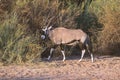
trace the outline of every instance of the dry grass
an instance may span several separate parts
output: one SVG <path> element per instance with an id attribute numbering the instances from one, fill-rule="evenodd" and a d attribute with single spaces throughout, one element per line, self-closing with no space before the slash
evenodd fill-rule
<path id="1" fill-rule="evenodd" d="M 96 12 L 97 15 L 99 19 L 99 23 L 100 21 L 103 25 L 103 29 L 102 27 L 101 31 L 98 31 L 98 36 L 96 36 L 97 38 L 97 42 L 96 44 L 99 52 L 101 52 L 103 54 L 109 54 L 116 55 L 120 55 L 119 51 L 120 53 L 120 10 L 118 5 L 120 2 L 119 0 L 111 1 L 113 0 L 109 1 L 101 1 L 99 0 L 94 3 L 92 4 L 97 7 L 92 8 L 94 12 Z"/>
<path id="2" fill-rule="evenodd" d="M 104 28 L 103 29 L 100 33 L 100 37 L 98 39 L 98 43 L 99 41 L 98 45 L 99 44 L 103 51 L 104 52 L 108 54 L 115 54 L 119 55 L 119 50 L 120 52 L 119 48 L 120 50 L 120 23 L 119 25 L 120 18 L 119 14 L 120 16 L 120 14 L 116 13 L 118 14 L 114 13 L 113 15 L 110 13 L 109 13 L 105 16 L 106 22 L 104 24 Z"/>
<path id="3" fill-rule="evenodd" d="M 0 57 L 1 61 L 9 63 L 13 62 L 20 63 L 28 61 L 31 62 L 35 60 L 33 59 L 39 58 L 42 51 L 43 51 L 44 45 L 43 47 L 44 44 L 40 39 L 41 29 L 42 28 L 46 26 L 52 25 L 55 27 L 61 26 L 69 28 L 81 28 L 90 35 L 94 46 L 94 50 L 101 49 L 102 49 L 103 53 L 103 54 L 108 53 L 108 54 L 115 53 L 119 54 L 120 46 L 120 18 L 120 8 L 118 7 L 120 2 L 119 0 L 109 0 L 111 1 L 102 0 L 104 1 L 98 0 L 93 1 L 90 7 L 89 12 L 88 14 L 84 15 L 80 14 L 84 11 L 85 2 L 81 3 L 83 4 L 78 5 L 77 0 L 73 3 L 72 0 L 67 0 L 69 1 L 63 0 L 13 0 L 0 0 Z M 45 43 L 46 44 L 48 44 L 49 43 Z"/>
<path id="4" fill-rule="evenodd" d="M 73 26 L 74 27 L 75 27 L 73 23 L 74 23 L 74 18 L 79 12 L 79 8 L 75 7 L 71 3 L 67 6 L 66 7 L 64 3 L 63 5 L 61 1 L 56 1 L 50 0 L 52 1 L 46 0 L 21 0 L 23 1 L 17 0 L 12 1 L 6 0 L 1 0 L 0 3 L 1 4 L 0 7 L 1 15 L 0 13 L 1 19 L 0 24 L 1 22 L 0 29 L 0 58 L 2 62 L 9 63 L 14 62 L 18 63 L 22 63 L 27 61 L 31 62 L 35 60 L 33 59 L 39 58 L 41 53 L 43 49 L 43 42 L 41 42 L 40 36 L 40 32 L 41 28 L 46 26 L 52 25 L 56 27 L 57 26 L 68 26 L 69 28 Z M 70 1 L 66 3 L 68 4 Z"/>

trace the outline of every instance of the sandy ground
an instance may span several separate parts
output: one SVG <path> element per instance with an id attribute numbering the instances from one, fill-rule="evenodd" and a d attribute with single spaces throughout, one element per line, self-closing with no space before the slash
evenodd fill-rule
<path id="1" fill-rule="evenodd" d="M 3 66 L 1 64 L 0 69 L 0 80 L 120 80 L 120 57 L 114 57 L 102 56 L 100 57 L 96 57 L 94 63 L 92 63 L 90 59 L 84 58 L 82 62 L 78 62 L 78 58 L 76 57 L 73 58 L 73 57 L 68 60 L 67 59 L 64 63 L 62 60 L 53 60 L 53 59 L 50 61 L 44 61 L 34 64 L 15 65 Z"/>

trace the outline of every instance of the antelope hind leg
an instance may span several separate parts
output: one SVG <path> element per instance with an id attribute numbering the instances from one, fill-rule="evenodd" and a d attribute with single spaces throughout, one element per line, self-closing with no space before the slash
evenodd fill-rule
<path id="1" fill-rule="evenodd" d="M 63 56 L 63 61 L 65 61 L 65 53 L 62 49 L 61 52 Z"/>
<path id="2" fill-rule="evenodd" d="M 94 62 L 93 58 L 93 54 L 91 52 L 90 54 L 92 63 L 93 62 Z"/>
<path id="3" fill-rule="evenodd" d="M 81 57 L 79 61 L 79 62 L 82 61 L 83 57 L 85 53 L 85 49 L 83 49 L 82 52 Z"/>

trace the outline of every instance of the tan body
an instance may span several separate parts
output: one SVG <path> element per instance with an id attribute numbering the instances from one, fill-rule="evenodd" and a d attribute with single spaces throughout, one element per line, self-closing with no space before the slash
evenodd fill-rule
<path id="1" fill-rule="evenodd" d="M 47 28 L 43 29 L 43 30 L 48 36 L 52 42 L 56 45 L 60 45 L 62 48 L 62 46 L 67 45 L 74 45 L 78 44 L 81 48 L 82 52 L 81 59 L 78 61 L 81 61 L 83 57 L 86 50 L 90 53 L 92 62 L 93 62 L 93 60 L 92 47 L 90 41 L 90 40 L 88 35 L 80 29 L 68 29 L 63 27 L 59 27 L 52 30 L 51 31 L 51 27 Z M 49 60 L 51 56 L 53 51 L 56 47 L 55 46 L 51 48 L 50 55 L 48 58 L 48 60 Z M 61 50 L 63 57 L 63 62 L 65 60 L 65 56 L 63 47 L 62 49 L 61 47 Z M 44 38 L 46 37 L 43 37 L 44 35 L 41 36 Z"/>
<path id="2" fill-rule="evenodd" d="M 88 36 L 87 35 L 87 34 L 80 29 L 67 29 L 63 27 L 58 27 L 60 28 L 57 28 L 49 32 L 49 38 L 56 44 L 63 44 L 71 42 L 71 41 L 76 40 L 81 41 L 79 42 L 84 43 L 85 42 L 85 38 L 86 40 Z M 68 45 L 69 45 L 70 44 L 68 44 Z M 71 43 L 71 45 L 72 45 L 72 44 Z"/>

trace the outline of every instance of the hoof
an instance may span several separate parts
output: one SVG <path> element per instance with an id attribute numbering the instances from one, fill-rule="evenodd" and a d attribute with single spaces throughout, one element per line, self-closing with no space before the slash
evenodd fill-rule
<path id="1" fill-rule="evenodd" d="M 49 61 L 50 60 L 50 56 L 46 59 Z"/>
<path id="2" fill-rule="evenodd" d="M 92 64 L 94 62 L 92 59 Z"/>
<path id="3" fill-rule="evenodd" d="M 91 60 L 93 64 L 94 60 L 94 59 L 92 58 Z"/>
<path id="4" fill-rule="evenodd" d="M 82 60 L 81 59 L 77 62 L 81 62 Z"/>
<path id="5" fill-rule="evenodd" d="M 65 60 L 66 59 L 61 60 L 64 62 Z"/>

